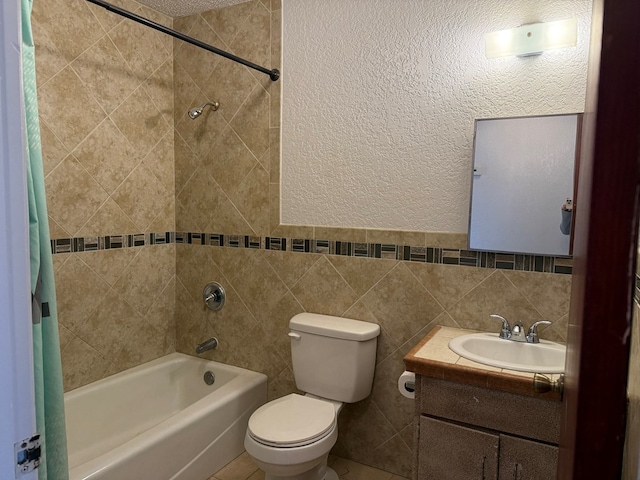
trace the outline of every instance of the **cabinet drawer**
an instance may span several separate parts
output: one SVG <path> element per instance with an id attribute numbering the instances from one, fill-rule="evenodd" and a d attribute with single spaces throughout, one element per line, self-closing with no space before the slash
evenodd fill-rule
<path id="1" fill-rule="evenodd" d="M 423 376 L 418 377 L 419 386 L 416 404 L 417 413 L 452 420 L 456 422 L 467 424 L 551 443 L 559 443 L 561 409 L 562 403 L 558 401 L 512 394 Z"/>

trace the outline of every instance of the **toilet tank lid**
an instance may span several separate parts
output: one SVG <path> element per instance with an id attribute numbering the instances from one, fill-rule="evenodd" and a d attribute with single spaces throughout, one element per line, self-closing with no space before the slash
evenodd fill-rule
<path id="1" fill-rule="evenodd" d="M 290 321 L 289 325 L 290 329 L 298 331 L 336 338 L 359 341 L 364 341 L 372 339 L 378 336 L 380 332 L 380 327 L 376 324 L 368 322 L 351 319 L 311 313 L 301 313 L 294 316 Z"/>

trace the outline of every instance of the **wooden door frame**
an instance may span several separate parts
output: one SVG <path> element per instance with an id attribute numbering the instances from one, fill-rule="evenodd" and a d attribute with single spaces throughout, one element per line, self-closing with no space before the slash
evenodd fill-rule
<path id="1" fill-rule="evenodd" d="M 559 480 L 580 479 L 618 480 L 621 474 L 626 420 L 627 381 L 638 228 L 638 208 L 640 192 L 640 0 L 594 0 L 590 57 L 583 133 L 581 166 L 576 216 L 576 239 L 574 245 L 574 267 L 568 335 L 565 397 L 558 470 Z"/>

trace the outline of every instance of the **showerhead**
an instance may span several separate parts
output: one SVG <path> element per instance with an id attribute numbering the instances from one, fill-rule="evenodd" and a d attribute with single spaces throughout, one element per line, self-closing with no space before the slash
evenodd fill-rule
<path id="1" fill-rule="evenodd" d="M 197 118 L 202 114 L 203 110 L 206 106 L 211 106 L 215 112 L 219 107 L 219 102 L 206 102 L 200 106 L 192 109 L 188 111 L 188 116 L 193 120 Z"/>

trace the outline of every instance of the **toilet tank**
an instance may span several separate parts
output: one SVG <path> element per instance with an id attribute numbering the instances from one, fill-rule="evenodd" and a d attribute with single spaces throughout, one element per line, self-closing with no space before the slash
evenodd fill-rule
<path id="1" fill-rule="evenodd" d="M 368 322 L 311 313 L 302 313 L 293 317 L 289 322 L 293 368 L 296 385 L 302 391 L 333 400 L 350 403 L 356 402 L 365 398 L 371 393 L 375 366 L 377 338 L 380 332 L 379 325 Z"/>

